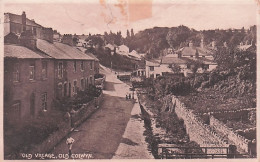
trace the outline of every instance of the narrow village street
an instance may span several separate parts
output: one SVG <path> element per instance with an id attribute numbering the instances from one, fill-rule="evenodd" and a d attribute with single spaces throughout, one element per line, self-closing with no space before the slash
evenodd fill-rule
<path id="1" fill-rule="evenodd" d="M 138 112 L 139 106 L 134 100 L 126 100 L 125 95 L 129 90 L 129 86 L 117 79 L 115 74 L 114 74 L 108 69 L 104 68 L 105 70 L 100 71 L 106 75 L 106 82 L 104 90 L 104 99 L 98 111 L 94 114 L 71 133 L 70 136 L 75 139 L 72 149 L 72 154 L 91 154 L 90 158 L 99 159 L 111 159 L 115 154 L 117 152 L 122 152 L 117 155 L 117 159 L 123 151 L 118 150 L 119 144 L 126 143 L 130 144 L 135 143 L 138 147 L 139 143 L 134 142 L 129 139 L 121 137 L 123 136 L 129 120 L 131 116 L 131 112 L 135 104 L 135 112 Z M 56 146 L 52 152 L 57 155 L 60 154 L 68 154 L 68 147 L 66 143 L 65 139 Z M 144 144 L 144 138 L 142 135 L 143 132 L 139 132 L 139 137 L 138 141 L 143 142 L 139 145 L 142 145 L 142 152 L 138 152 L 136 153 L 140 159 L 144 156 L 143 152 L 146 151 L 146 155 L 148 154 L 147 148 Z M 143 127 L 139 121 L 140 125 L 136 128 L 140 131 L 138 128 Z M 124 158 L 131 158 L 132 154 L 127 157 Z M 150 156 L 147 156 L 142 158 L 147 158 Z M 132 134 L 136 134 L 134 131 Z"/>

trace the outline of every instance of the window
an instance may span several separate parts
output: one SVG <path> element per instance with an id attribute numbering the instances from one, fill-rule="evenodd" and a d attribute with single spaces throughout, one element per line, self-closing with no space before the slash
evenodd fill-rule
<path id="1" fill-rule="evenodd" d="M 85 81 L 85 86 L 87 89 L 88 85 L 88 78 L 86 78 Z"/>
<path id="2" fill-rule="evenodd" d="M 47 92 L 43 93 L 42 93 L 41 97 L 42 103 L 42 109 L 43 111 L 47 111 Z"/>
<path id="3" fill-rule="evenodd" d="M 81 89 L 84 90 L 84 79 L 81 79 Z"/>
<path id="4" fill-rule="evenodd" d="M 92 85 L 93 84 L 92 80 L 93 80 L 91 75 L 90 77 L 90 84 Z"/>
<path id="5" fill-rule="evenodd" d="M 160 76 L 160 74 L 156 74 L 156 78 Z"/>
<path id="6" fill-rule="evenodd" d="M 58 82 L 58 86 L 57 89 L 58 87 L 57 92 L 57 97 L 60 98 L 62 97 L 62 87 L 63 89 L 61 81 L 59 84 Z"/>
<path id="7" fill-rule="evenodd" d="M 13 76 L 13 81 L 15 82 L 19 82 L 20 79 L 19 74 L 20 76 L 19 71 L 19 63 L 15 63 L 14 65 Z"/>
<path id="8" fill-rule="evenodd" d="M 32 30 L 33 35 L 36 35 L 36 27 L 33 27 Z"/>
<path id="9" fill-rule="evenodd" d="M 30 112 L 31 116 L 34 116 L 35 114 L 35 93 L 32 93 L 30 97 Z"/>
<path id="10" fill-rule="evenodd" d="M 63 77 L 63 64 L 64 63 L 60 62 L 58 64 L 58 77 L 61 78 Z"/>
<path id="11" fill-rule="evenodd" d="M 76 62 L 75 60 L 73 64 L 74 71 L 75 73 L 77 69 L 76 68 Z"/>
<path id="12" fill-rule="evenodd" d="M 42 63 L 42 78 L 45 79 L 47 78 L 47 63 L 48 62 L 44 61 Z"/>
<path id="13" fill-rule="evenodd" d="M 92 71 L 93 67 L 93 61 L 91 61 L 90 64 L 90 68 Z"/>
<path id="14" fill-rule="evenodd" d="M 67 96 L 67 83 L 64 83 L 64 96 Z"/>
<path id="15" fill-rule="evenodd" d="M 154 78 L 154 74 L 150 74 L 150 78 Z"/>
<path id="16" fill-rule="evenodd" d="M 68 87 L 69 91 L 69 97 L 71 97 L 71 83 L 69 83 L 69 89 Z"/>
<path id="17" fill-rule="evenodd" d="M 29 80 L 35 80 L 35 66 L 31 65 L 30 67 L 29 65 Z"/>
<path id="18" fill-rule="evenodd" d="M 154 66 L 150 66 L 150 71 L 154 71 Z"/>
<path id="19" fill-rule="evenodd" d="M 82 71 L 83 69 L 84 71 L 84 62 L 82 60 L 80 66 Z"/>
<path id="20" fill-rule="evenodd" d="M 77 92 L 77 81 L 74 81 L 73 84 L 73 93 L 76 94 Z"/>
<path id="21" fill-rule="evenodd" d="M 19 101 L 15 102 L 12 106 L 12 111 L 11 115 L 12 113 L 12 118 L 10 119 L 15 119 L 13 120 L 18 121 L 20 119 L 21 109 L 21 103 L 22 102 Z"/>

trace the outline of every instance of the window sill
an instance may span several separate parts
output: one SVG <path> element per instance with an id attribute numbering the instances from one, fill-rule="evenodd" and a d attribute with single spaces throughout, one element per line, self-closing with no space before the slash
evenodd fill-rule
<path id="1" fill-rule="evenodd" d="M 18 85 L 22 83 L 19 81 L 13 81 L 14 86 L 15 85 Z"/>
<path id="2" fill-rule="evenodd" d="M 30 82 L 36 82 L 36 80 L 33 80 L 29 79 Z"/>

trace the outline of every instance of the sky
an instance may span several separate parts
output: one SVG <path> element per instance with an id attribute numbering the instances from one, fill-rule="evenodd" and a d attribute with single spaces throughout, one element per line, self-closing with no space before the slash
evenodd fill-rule
<path id="1" fill-rule="evenodd" d="M 99 34 L 103 34 L 105 30 L 106 32 L 113 31 L 114 32 L 121 31 L 124 37 L 127 29 L 133 28 L 134 32 L 157 26 L 160 27 L 171 27 L 183 25 L 199 30 L 215 29 L 217 28 L 221 29 L 249 27 L 256 24 L 257 14 L 260 10 L 257 7 L 257 1 L 251 0 L 227 0 L 223 1 L 197 0 L 74 0 L 73 3 L 67 0 L 56 0 L 54 4 L 52 0 L 46 0 L 41 2 L 37 1 L 37 3 L 30 1 L 9 0 L 4 0 L 4 13 L 8 12 L 21 15 L 24 10 L 26 12 L 27 18 L 32 19 L 39 24 L 45 27 L 50 27 L 56 30 L 62 34 Z"/>

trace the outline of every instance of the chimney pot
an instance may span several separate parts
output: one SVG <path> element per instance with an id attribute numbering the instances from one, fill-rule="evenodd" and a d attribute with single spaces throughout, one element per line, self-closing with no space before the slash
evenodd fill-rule
<path id="1" fill-rule="evenodd" d="M 23 32 L 26 31 L 26 15 L 24 11 L 23 12 L 21 18 L 22 16 L 22 30 Z"/>

